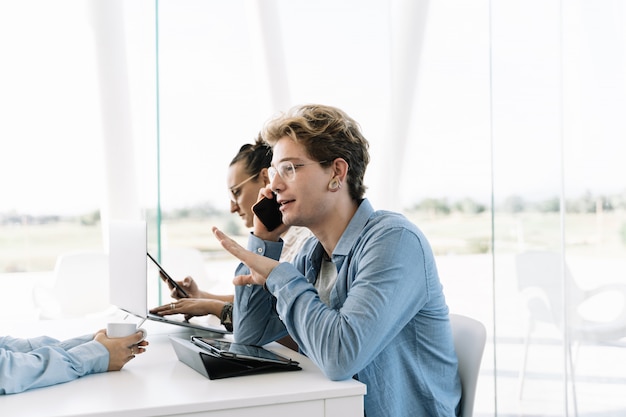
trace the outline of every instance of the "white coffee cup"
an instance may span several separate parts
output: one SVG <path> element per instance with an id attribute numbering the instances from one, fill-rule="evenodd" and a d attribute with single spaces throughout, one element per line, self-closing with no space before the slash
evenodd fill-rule
<path id="1" fill-rule="evenodd" d="M 106 333 L 108 338 L 119 338 L 128 336 L 140 331 L 143 333 L 142 340 L 144 340 L 147 336 L 147 330 L 143 328 L 137 328 L 137 325 L 135 323 L 123 322 L 119 322 L 117 323 L 108 323 Z"/>

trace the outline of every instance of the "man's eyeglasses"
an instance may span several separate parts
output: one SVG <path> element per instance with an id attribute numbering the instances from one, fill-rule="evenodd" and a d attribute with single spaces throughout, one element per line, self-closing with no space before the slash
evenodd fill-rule
<path id="1" fill-rule="evenodd" d="M 232 202 L 236 202 L 239 197 L 241 194 L 241 187 L 253 179 L 257 177 L 258 177 L 259 173 L 256 174 L 251 176 L 234 186 L 229 189 L 230 194 L 230 198 Z"/>
<path id="2" fill-rule="evenodd" d="M 284 161 L 279 163 L 276 167 L 268 167 L 268 173 L 270 181 L 274 181 L 273 180 L 277 174 L 285 181 L 291 181 L 295 178 L 296 174 L 296 170 L 301 167 L 308 165 L 325 163 L 327 161 L 323 161 L 315 162 L 294 164 L 289 161 Z"/>

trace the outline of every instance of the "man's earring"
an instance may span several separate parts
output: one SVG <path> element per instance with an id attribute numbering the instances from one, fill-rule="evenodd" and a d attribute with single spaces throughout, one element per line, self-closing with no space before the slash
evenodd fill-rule
<path id="1" fill-rule="evenodd" d="M 341 183 L 337 178 L 333 178 L 330 183 L 329 182 L 328 189 L 331 191 L 336 191 L 341 188 Z"/>

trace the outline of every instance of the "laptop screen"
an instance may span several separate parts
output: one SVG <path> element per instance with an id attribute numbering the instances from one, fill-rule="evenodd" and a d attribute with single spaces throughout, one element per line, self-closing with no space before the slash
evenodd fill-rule
<path id="1" fill-rule="evenodd" d="M 110 302 L 119 308 L 138 317 L 196 329 L 218 333 L 228 333 L 217 317 L 211 315 L 193 318 L 185 322 L 183 315 L 159 316 L 149 313 L 149 308 L 158 306 L 158 286 L 164 285 L 161 290 L 167 303 L 170 299 L 168 287 L 163 284 L 159 276 L 158 270 L 152 262 L 148 269 L 147 230 L 146 221 L 111 221 L 109 241 Z"/>
<path id="2" fill-rule="evenodd" d="M 146 318 L 147 310 L 147 264 L 146 260 L 147 246 L 147 230 L 145 221 L 111 221 L 109 239 L 110 303 L 125 311 L 142 318 Z"/>

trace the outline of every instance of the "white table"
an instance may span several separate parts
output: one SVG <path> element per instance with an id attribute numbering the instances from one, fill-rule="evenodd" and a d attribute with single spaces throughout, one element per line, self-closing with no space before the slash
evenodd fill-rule
<path id="1" fill-rule="evenodd" d="M 246 376 L 211 381 L 178 360 L 167 336 L 172 333 L 184 337 L 189 334 L 184 328 L 147 321 L 143 326 L 147 328 L 149 345 L 147 352 L 134 359 L 120 371 L 91 375 L 63 384 L 0 397 L 0 415 L 9 417 L 74 416 L 199 416 L 275 417 L 280 416 L 313 417 L 363 417 L 363 397 L 366 391 L 365 385 L 354 380 L 336 382 L 328 380 L 314 364 L 305 357 L 277 344 L 269 345 L 270 349 L 299 361 L 303 371 Z M 0 333 L 18 337 L 38 336 L 44 334 L 61 339 L 91 332 L 104 327 L 106 322 L 103 318 L 95 320 L 29 322 L 25 323 L 0 323 Z"/>

